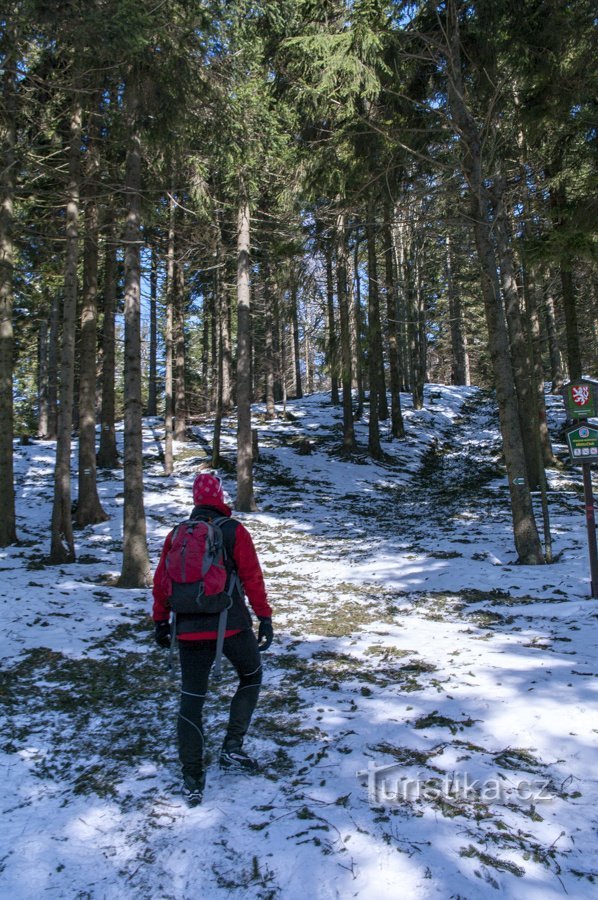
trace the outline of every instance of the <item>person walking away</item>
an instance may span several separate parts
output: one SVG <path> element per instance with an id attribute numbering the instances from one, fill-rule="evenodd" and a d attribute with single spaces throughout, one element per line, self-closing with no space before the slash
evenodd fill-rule
<path id="1" fill-rule="evenodd" d="M 226 504 L 220 478 L 207 472 L 196 475 L 193 486 L 193 509 L 186 526 L 196 522 L 212 523 L 222 535 L 224 565 L 227 571 L 227 587 L 230 597 L 222 650 L 237 672 L 239 682 L 230 705 L 228 725 L 219 756 L 220 767 L 226 770 L 250 773 L 258 772 L 258 763 L 245 752 L 242 745 L 258 700 L 262 678 L 261 651 L 268 650 L 273 638 L 272 611 L 268 600 L 262 571 L 251 536 L 243 524 L 232 517 L 232 509 Z M 175 583 L 169 578 L 168 562 L 176 536 L 176 527 L 166 537 L 153 582 L 153 618 L 155 625 L 155 639 L 160 647 L 168 648 L 176 637 L 178 644 L 181 672 L 181 695 L 177 723 L 178 748 L 186 799 L 191 806 L 202 801 L 205 784 L 203 712 L 210 673 L 216 657 L 219 612 L 170 613 L 179 593 L 189 590 L 189 585 Z M 245 594 L 259 622 L 257 640 L 253 630 L 251 614 L 245 600 Z"/>

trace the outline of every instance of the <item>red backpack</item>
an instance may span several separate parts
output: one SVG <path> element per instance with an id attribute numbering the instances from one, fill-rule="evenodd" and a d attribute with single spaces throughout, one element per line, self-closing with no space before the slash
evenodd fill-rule
<path id="1" fill-rule="evenodd" d="M 171 533 L 171 545 L 165 557 L 165 571 L 163 585 L 168 596 L 171 609 L 176 613 L 202 613 L 215 614 L 231 606 L 235 580 L 226 569 L 223 537 L 220 524 L 228 520 L 225 516 L 210 522 L 191 519 L 176 526 Z"/>

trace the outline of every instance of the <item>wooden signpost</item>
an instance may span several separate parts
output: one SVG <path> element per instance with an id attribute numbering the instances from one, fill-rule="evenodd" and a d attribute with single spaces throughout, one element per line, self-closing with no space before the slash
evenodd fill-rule
<path id="1" fill-rule="evenodd" d="M 598 553 L 596 535 L 596 518 L 591 476 L 591 465 L 598 463 L 598 427 L 588 424 L 587 419 L 598 417 L 598 383 L 583 379 L 563 386 L 563 394 L 568 416 L 574 423 L 567 431 L 567 440 L 572 464 L 582 466 L 587 531 L 590 563 L 591 597 L 598 598 Z"/>

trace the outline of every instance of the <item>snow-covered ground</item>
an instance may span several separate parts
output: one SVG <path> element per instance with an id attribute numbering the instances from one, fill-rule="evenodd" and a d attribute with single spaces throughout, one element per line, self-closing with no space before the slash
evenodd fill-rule
<path id="1" fill-rule="evenodd" d="M 167 655 L 153 645 L 149 592 L 115 588 L 121 562 L 122 472 L 100 472 L 98 488 L 110 521 L 76 533 L 77 564 L 48 567 L 54 445 L 44 441 L 16 447 L 19 546 L 0 551 L 0 657 L 2 661 L 2 849 L 0 853 L 0 895 L 12 898 L 284 898 L 468 898 L 499 896 L 536 899 L 598 896 L 597 825 L 598 820 L 597 601 L 589 598 L 589 571 L 580 473 L 570 468 L 549 473 L 554 565 L 535 567 L 516 566 L 505 476 L 501 470 L 495 411 L 488 396 L 476 389 L 429 385 L 424 411 L 414 411 L 404 396 L 407 441 L 382 440 L 386 458 L 373 464 L 363 451 L 348 461 L 340 456 L 341 414 L 323 394 L 292 402 L 271 423 L 255 408 L 261 455 L 255 471 L 258 513 L 241 516 L 258 546 L 275 612 L 276 643 L 265 656 L 265 685 L 247 745 L 263 762 L 260 776 L 220 774 L 215 762 L 235 680 L 229 670 L 213 689 L 205 717 L 210 763 L 204 804 L 188 810 L 181 801 L 175 741 L 177 682 L 167 671 Z M 195 429 L 196 440 L 177 447 L 176 475 L 165 478 L 159 460 L 160 421 L 146 422 L 145 500 L 151 557 L 155 563 L 165 534 L 190 508 L 190 488 L 211 437 L 210 423 Z M 548 398 L 554 435 L 565 418 L 560 399 Z M 233 420 L 224 434 L 224 457 L 234 460 Z M 356 426 L 360 447 L 367 446 L 367 422 Z M 220 471 L 232 495 L 235 476 Z"/>

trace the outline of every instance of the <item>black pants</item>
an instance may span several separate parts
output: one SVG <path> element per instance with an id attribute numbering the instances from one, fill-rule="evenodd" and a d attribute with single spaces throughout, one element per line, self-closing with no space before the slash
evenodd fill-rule
<path id="1" fill-rule="evenodd" d="M 181 699 L 177 727 L 180 760 L 183 773 L 198 776 L 203 770 L 204 741 L 202 712 L 207 693 L 209 674 L 215 658 L 216 640 L 211 640 L 197 641 L 179 641 L 179 651 L 181 667 Z M 262 676 L 261 660 L 256 638 L 253 630 L 246 630 L 225 639 L 223 653 L 236 669 L 239 679 L 239 684 L 231 702 L 228 726 L 224 742 L 230 746 L 240 746 L 249 726 L 258 698 Z"/>

